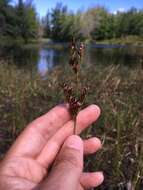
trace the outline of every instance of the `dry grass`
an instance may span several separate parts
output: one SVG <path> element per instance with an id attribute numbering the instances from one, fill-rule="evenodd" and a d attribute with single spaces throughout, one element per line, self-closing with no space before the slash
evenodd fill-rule
<path id="1" fill-rule="evenodd" d="M 102 139 L 103 145 L 103 149 L 94 155 L 86 157 L 85 171 L 103 170 L 105 174 L 105 183 L 97 189 L 110 189 L 129 189 L 130 184 L 134 189 L 139 190 L 143 187 L 143 137 L 142 133 L 143 119 L 143 86 L 143 72 L 140 68 L 132 69 L 122 66 L 107 66 L 85 65 L 84 71 L 81 72 L 81 80 L 83 84 L 89 82 L 90 90 L 87 99 L 87 104 L 95 103 L 101 107 L 102 111 L 101 117 L 97 123 L 92 125 L 87 131 L 81 135 L 85 138 L 96 135 Z M 52 72 L 48 74 L 46 79 L 44 80 L 38 75 L 34 73 L 26 72 L 23 70 L 19 70 L 14 66 L 9 66 L 5 64 L 0 64 L 0 155 L 2 157 L 10 145 L 22 129 L 31 121 L 35 118 L 46 112 L 55 105 L 63 101 L 63 94 L 59 90 L 59 81 L 66 80 L 71 76 L 70 71 L 64 66 L 56 67 Z M 64 74 L 66 68 L 66 75 Z"/>

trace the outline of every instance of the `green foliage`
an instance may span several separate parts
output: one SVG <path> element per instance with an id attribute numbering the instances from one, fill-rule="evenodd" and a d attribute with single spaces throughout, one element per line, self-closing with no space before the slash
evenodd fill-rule
<path id="1" fill-rule="evenodd" d="M 7 35 L 14 36 L 14 35 L 16 28 L 16 15 L 13 7 L 9 5 L 9 1 L 5 0 L 1 0 L 0 3 L 0 35 L 5 35 L 3 36 Z"/>
<path id="2" fill-rule="evenodd" d="M 37 37 L 38 25 L 38 21 L 36 19 L 36 12 L 34 8 L 31 4 L 24 4 L 22 0 L 19 0 L 19 2 L 16 8 L 16 12 L 18 27 L 19 25 L 18 32 L 19 36 L 21 37 L 27 42 L 29 38 L 32 39 L 30 38 L 35 38 Z"/>
<path id="3" fill-rule="evenodd" d="M 139 10 L 132 8 L 125 12 L 118 12 L 115 14 L 110 13 L 105 7 L 98 6 L 91 8 L 84 12 L 78 12 L 74 13 L 69 10 L 67 6 L 62 5 L 62 3 L 57 3 L 55 7 L 51 10 L 47 12 L 46 16 L 42 18 L 41 23 L 41 28 L 37 16 L 36 11 L 32 3 L 28 3 L 28 1 L 19 0 L 16 6 L 13 6 L 10 4 L 11 0 L 0 0 L 0 38 L 4 37 L 8 38 L 10 37 L 13 39 L 21 39 L 27 42 L 31 39 L 36 39 L 39 35 L 47 38 L 51 38 L 53 41 L 64 42 L 70 41 L 73 36 L 78 39 L 95 41 L 98 40 L 103 40 L 115 38 L 119 38 L 129 36 L 136 36 L 143 37 L 143 9 Z"/>
<path id="4" fill-rule="evenodd" d="M 129 11 L 122 13 L 118 12 L 116 16 L 115 14 L 115 20 L 116 24 L 115 25 L 115 29 L 116 37 L 118 37 L 130 35 L 137 35 L 142 36 L 143 32 L 143 12 L 142 10 L 138 11 L 137 9 L 133 8 L 132 7 Z"/>
<path id="5" fill-rule="evenodd" d="M 51 24 L 50 17 L 50 13 L 49 10 L 44 18 L 42 18 L 43 32 L 43 37 L 45 37 L 50 38 L 51 36 Z"/>
<path id="6" fill-rule="evenodd" d="M 7 0 L 0 0 L 0 37 L 4 36 L 9 37 L 16 39 L 22 38 L 26 43 L 29 39 L 36 38 L 38 34 L 38 23 L 35 9 L 31 3 L 24 3 L 23 0 L 19 0 L 18 4 L 14 7 L 9 4 L 11 2 Z"/>
<path id="7" fill-rule="evenodd" d="M 64 6 L 60 3 L 58 3 L 54 9 L 53 8 L 51 12 L 48 12 L 48 14 L 45 18 L 45 22 L 44 26 L 45 36 L 47 37 L 51 37 L 53 40 L 58 41 L 69 41 L 73 35 L 75 38 L 79 38 L 91 40 L 100 40 L 109 39 L 117 37 L 125 37 L 129 35 L 133 35 L 140 36 L 142 37 L 143 31 L 143 11 L 132 8 L 126 12 L 117 12 L 117 14 L 113 14 L 109 12 L 106 8 L 98 6 L 99 7 L 94 7 L 89 9 L 85 12 L 81 13 L 78 12 L 74 14 L 75 13 L 70 12 L 66 6 Z"/>
<path id="8" fill-rule="evenodd" d="M 112 14 L 108 13 L 108 11 L 103 7 L 97 7 L 92 10 L 93 13 L 94 11 L 94 27 L 92 31 L 91 32 L 92 39 L 98 39 L 96 40 L 105 39 L 109 39 L 113 37 L 114 35 L 114 16 Z"/>
<path id="9" fill-rule="evenodd" d="M 67 7 L 62 5 L 61 3 L 58 3 L 54 9 L 53 8 L 50 14 L 49 11 L 45 19 L 45 26 L 46 36 L 49 37 L 49 36 L 55 41 L 70 41 L 73 36 L 76 38 L 80 38 L 81 37 L 80 30 L 80 15 L 78 14 L 74 15 L 73 13 L 68 11 Z M 50 30 L 50 35 L 49 33 Z"/>
<path id="10" fill-rule="evenodd" d="M 67 12 L 67 7 L 64 6 L 64 8 L 61 4 L 57 4 L 55 8 L 52 10 L 51 17 L 51 22 L 52 26 L 51 31 L 52 29 L 52 35 L 51 35 L 54 40 L 58 41 L 62 41 L 64 36 L 65 28 L 63 26 L 64 23 L 66 26 Z"/>

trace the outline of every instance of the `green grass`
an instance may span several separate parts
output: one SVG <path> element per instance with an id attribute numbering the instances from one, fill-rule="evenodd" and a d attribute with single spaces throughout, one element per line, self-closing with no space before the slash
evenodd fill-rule
<path id="1" fill-rule="evenodd" d="M 0 47 L 4 47 L 17 46 L 22 46 L 23 48 L 23 46 L 27 47 L 29 45 L 33 45 L 37 44 L 35 45 L 39 44 L 40 40 L 39 42 L 39 39 L 29 39 L 27 43 L 26 43 L 24 39 L 19 37 L 20 38 L 16 38 L 14 39 L 13 37 L 7 36 L 3 37 L 5 36 L 0 36 Z"/>
<path id="2" fill-rule="evenodd" d="M 46 47 L 56 48 L 61 49 L 63 48 L 63 44 L 58 43 L 54 43 L 51 39 L 48 38 L 34 39 L 29 40 L 28 44 L 25 44 L 24 40 L 22 38 L 16 39 L 14 39 L 10 37 L 0 37 L 0 46 L 2 47 L 13 46 L 15 45 L 28 47 L 30 43 L 30 47 L 32 45 L 37 45 L 42 44 L 46 45 Z M 99 44 L 116 45 L 126 45 L 143 46 L 143 37 L 138 36 L 134 36 L 130 35 L 132 36 L 120 37 L 122 38 L 116 38 L 101 40 L 93 41 L 89 39 L 88 38 L 85 42 L 86 44 L 95 43 Z"/>
<path id="3" fill-rule="evenodd" d="M 85 170 L 88 171 L 103 170 L 105 175 L 105 183 L 97 189 L 122 189 L 131 183 L 135 190 L 141 190 L 141 183 L 143 186 L 143 134 L 143 122 L 142 118 L 143 110 L 143 90 L 142 86 L 143 82 L 143 70 L 140 68 L 131 69 L 124 66 L 115 66 L 111 65 L 106 67 L 101 65 L 96 66 L 84 65 L 84 68 L 81 73 L 81 80 L 84 86 L 88 82 L 90 88 L 87 100 L 87 105 L 95 103 L 100 106 L 102 111 L 100 119 L 81 135 L 85 138 L 96 136 L 102 139 L 103 144 L 103 148 L 94 155 L 86 157 Z M 59 81 L 70 81 L 72 76 L 71 71 L 65 66 L 58 66 L 51 72 L 47 74 L 47 77 L 44 81 L 38 74 L 29 72 L 24 70 L 20 70 L 13 65 L 8 65 L 4 63 L 0 65 L 0 156 L 3 157 L 6 151 L 23 128 L 31 121 L 44 113 L 57 104 L 63 102 L 63 94 L 59 87 Z"/>
<path id="4" fill-rule="evenodd" d="M 107 44 L 111 45 L 112 44 L 127 45 L 143 45 L 143 37 L 135 36 L 128 36 L 124 37 L 118 38 L 109 39 L 108 41 L 108 39 L 95 42 L 98 44 Z"/>

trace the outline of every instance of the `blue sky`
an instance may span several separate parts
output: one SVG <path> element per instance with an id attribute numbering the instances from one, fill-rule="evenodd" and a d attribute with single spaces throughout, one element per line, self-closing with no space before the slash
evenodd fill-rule
<path id="1" fill-rule="evenodd" d="M 112 12 L 117 12 L 115 11 L 119 10 L 123 11 L 128 9 L 131 7 L 135 7 L 139 9 L 143 9 L 143 0 L 33 0 L 33 2 L 36 8 L 38 13 L 40 16 L 44 16 L 49 8 L 49 11 L 53 6 L 54 8 L 57 2 L 62 2 L 63 4 L 68 6 L 70 10 L 72 10 L 76 11 L 79 9 L 85 10 L 90 7 L 97 5 L 104 5 L 108 10 Z M 13 2 L 17 3 L 17 0 L 13 0 Z"/>

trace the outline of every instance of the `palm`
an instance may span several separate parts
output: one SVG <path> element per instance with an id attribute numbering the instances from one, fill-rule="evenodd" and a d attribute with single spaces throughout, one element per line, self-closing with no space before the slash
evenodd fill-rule
<path id="1" fill-rule="evenodd" d="M 0 179 L 4 185 L 4 189 L 9 189 L 8 187 L 13 190 L 18 189 L 20 190 L 29 189 L 29 190 L 37 186 L 44 178 L 44 177 L 48 175 L 48 169 L 54 161 L 57 154 L 63 143 L 68 136 L 72 134 L 73 128 L 73 121 L 70 120 L 70 115 L 65 106 L 57 106 L 49 112 L 43 116 L 39 118 L 30 124 L 23 132 L 19 137 L 11 148 L 6 157 L 0 166 L 0 174 L 1 178 Z M 86 108 L 85 110 L 81 111 L 78 116 L 78 128 L 77 132 L 79 133 L 86 127 L 96 120 L 99 115 L 99 110 L 97 109 Z M 86 140 L 84 144 L 85 149 L 85 153 L 92 153 L 97 149 L 99 145 L 91 140 Z M 90 117 L 84 117 L 88 115 Z"/>
<path id="2" fill-rule="evenodd" d="M 19 187 L 20 185 L 20 190 L 28 189 L 32 189 L 33 188 L 42 180 L 44 176 L 44 172 L 46 172 L 45 168 L 44 168 L 37 163 L 38 162 L 32 159 L 28 158 L 18 157 L 20 158 L 16 158 L 10 159 L 7 163 L 7 167 L 4 172 L 8 173 L 7 174 L 7 176 L 5 173 L 1 179 L 3 183 L 6 183 L 6 187 L 2 189 L 10 189 L 8 188 L 11 184 L 15 183 L 14 184 Z M 12 190 L 14 189 L 15 190 L 15 186 Z"/>

